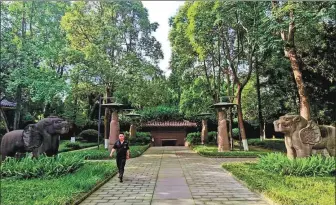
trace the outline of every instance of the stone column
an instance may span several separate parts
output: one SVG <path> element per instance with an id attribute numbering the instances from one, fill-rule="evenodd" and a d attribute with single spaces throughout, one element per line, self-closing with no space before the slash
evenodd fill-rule
<path id="1" fill-rule="evenodd" d="M 230 147 L 229 144 L 227 128 L 226 113 L 224 110 L 219 110 L 218 113 L 218 152 L 230 151 Z"/>
<path id="2" fill-rule="evenodd" d="M 208 137 L 208 133 L 207 120 L 203 119 L 202 122 L 202 126 L 201 139 L 201 143 L 204 144 L 205 144 L 206 141 Z"/>
<path id="3" fill-rule="evenodd" d="M 129 136 L 130 134 L 129 139 L 131 139 L 136 137 L 136 126 L 132 123 L 130 127 L 129 134 L 130 132 Z"/>
<path id="4" fill-rule="evenodd" d="M 118 113 L 115 109 L 115 111 L 113 111 L 111 119 L 110 127 L 109 144 L 109 151 L 111 151 L 114 144 L 117 141 L 120 130 L 118 117 Z"/>

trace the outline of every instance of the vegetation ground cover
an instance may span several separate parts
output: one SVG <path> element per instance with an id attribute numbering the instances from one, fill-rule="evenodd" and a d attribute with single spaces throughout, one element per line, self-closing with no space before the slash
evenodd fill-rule
<path id="1" fill-rule="evenodd" d="M 1 204 L 12 205 L 29 205 L 33 204 L 35 205 L 68 204 L 75 200 L 84 193 L 90 191 L 96 184 L 113 175 L 118 171 L 114 162 L 109 161 L 107 162 L 98 162 L 100 163 L 87 162 L 75 173 L 60 177 L 51 179 L 43 179 L 45 180 L 37 179 L 21 180 L 5 179 L 1 179 Z"/>
<path id="2" fill-rule="evenodd" d="M 93 188 L 99 183 L 103 181 L 103 180 L 116 174 L 117 170 L 115 160 L 107 161 L 92 162 L 87 161 L 76 171 L 70 174 L 66 174 L 52 175 L 55 177 L 43 177 L 39 179 L 27 179 L 25 180 L 12 178 L 1 178 L 1 204 L 12 205 L 28 205 L 32 204 L 37 205 L 49 205 L 53 204 L 57 205 L 62 204 L 71 204 Z M 84 159 L 108 159 L 109 152 L 101 146 L 99 150 L 94 149 L 92 150 L 81 150 L 74 152 L 68 152 L 60 153 L 60 157 L 64 159 L 72 159 L 76 158 L 80 162 Z M 149 145 L 143 146 L 131 146 L 130 149 L 132 158 L 140 156 L 145 151 L 148 149 Z M 52 174 L 47 171 L 45 169 L 46 174 Z M 37 166 L 30 166 L 33 169 Z M 52 171 L 56 166 L 52 166 Z"/>
<path id="3" fill-rule="evenodd" d="M 229 171 L 239 179 L 243 181 L 251 190 L 260 192 L 278 204 L 293 205 L 300 205 L 298 204 L 311 205 L 315 204 L 326 205 L 335 204 L 335 178 L 331 176 L 317 177 L 311 177 L 289 176 L 283 175 L 258 168 L 257 163 L 232 163 L 228 164 L 223 164 L 223 168 Z"/>
<path id="4" fill-rule="evenodd" d="M 95 142 L 87 142 L 77 141 L 73 143 L 68 140 L 63 140 L 65 141 L 61 141 L 59 147 L 59 152 L 65 152 L 75 150 L 97 146 L 97 143 Z"/>
<path id="5" fill-rule="evenodd" d="M 237 148 L 234 148 L 234 150 L 229 152 L 218 152 L 218 147 L 216 146 L 198 145 L 199 146 L 194 146 L 193 149 L 195 151 L 202 156 L 211 157 L 226 157 L 230 158 L 243 157 L 258 157 L 264 155 L 272 151 L 269 150 L 265 151 L 255 150 L 251 149 L 251 150 L 247 152 L 245 151 L 241 151 Z"/>
<path id="6" fill-rule="evenodd" d="M 109 151 L 108 151 L 103 147 L 105 146 L 100 146 L 100 148 L 99 149 L 93 148 L 93 149 L 77 151 L 75 152 L 71 152 L 61 153 L 61 155 L 66 156 L 77 156 L 84 159 L 95 160 L 104 160 L 109 159 Z M 141 154 L 149 148 L 149 145 L 144 145 L 140 146 L 130 146 L 130 157 L 132 158 L 140 156 Z"/>

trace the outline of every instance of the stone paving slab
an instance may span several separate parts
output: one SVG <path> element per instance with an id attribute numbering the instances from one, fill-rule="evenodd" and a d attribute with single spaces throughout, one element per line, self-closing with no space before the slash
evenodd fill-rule
<path id="1" fill-rule="evenodd" d="M 246 161 L 253 161 L 256 159 L 246 158 L 208 158 L 202 157 L 186 147 L 151 147 L 140 157 L 128 160 L 125 167 L 124 182 L 120 184 L 117 176 L 114 177 L 81 203 L 83 205 L 123 205 L 129 205 L 133 204 L 142 205 L 171 205 L 212 205 L 222 204 L 233 205 L 264 205 L 269 204 L 257 194 L 252 192 L 247 188 L 232 177 L 228 172 L 221 168 L 221 164 L 225 162 Z"/>

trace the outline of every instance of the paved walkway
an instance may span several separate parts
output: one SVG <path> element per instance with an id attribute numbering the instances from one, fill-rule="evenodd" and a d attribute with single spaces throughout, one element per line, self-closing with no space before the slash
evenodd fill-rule
<path id="1" fill-rule="evenodd" d="M 268 204 L 257 194 L 250 191 L 244 186 L 238 182 L 220 166 L 223 162 L 238 161 L 250 161 L 254 159 L 216 158 L 208 158 L 202 157 L 185 147 L 151 147 L 141 156 L 137 158 L 128 160 L 126 166 L 123 183 L 119 183 L 117 175 L 81 203 L 83 205 L 111 205 L 115 204 L 120 205 L 124 204 L 149 205 L 169 205 L 167 204 L 178 205 L 219 204 L 264 205 Z"/>

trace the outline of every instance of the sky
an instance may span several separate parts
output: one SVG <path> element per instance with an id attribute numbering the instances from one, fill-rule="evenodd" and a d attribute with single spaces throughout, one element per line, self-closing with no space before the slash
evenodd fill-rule
<path id="1" fill-rule="evenodd" d="M 184 4 L 184 1 L 142 1 L 143 4 L 145 8 L 147 8 L 149 16 L 149 19 L 151 23 L 155 22 L 159 23 L 159 26 L 155 33 L 153 34 L 156 39 L 161 43 L 162 49 L 164 55 L 164 59 L 159 62 L 159 65 L 160 69 L 164 71 L 166 76 L 169 76 L 170 72 L 170 70 L 168 70 L 170 57 L 171 55 L 171 49 L 170 44 L 168 38 L 169 29 L 169 25 L 168 22 L 170 17 L 175 15 L 176 14 L 179 7 Z"/>

